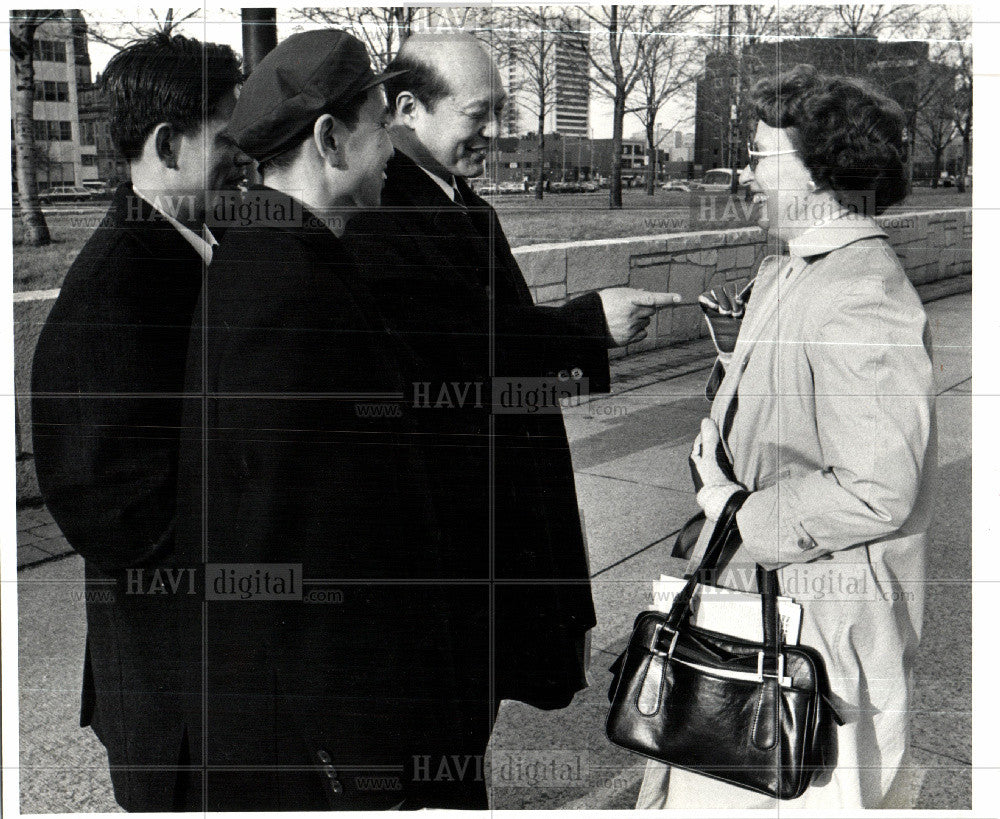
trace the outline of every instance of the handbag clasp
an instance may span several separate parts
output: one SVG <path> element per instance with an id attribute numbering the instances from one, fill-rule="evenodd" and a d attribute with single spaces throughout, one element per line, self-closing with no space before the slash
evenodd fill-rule
<path id="1" fill-rule="evenodd" d="M 656 656 L 663 657 L 667 659 L 671 658 L 674 652 L 679 636 L 679 632 L 674 629 L 667 629 L 674 634 L 669 647 L 666 653 L 657 647 L 661 631 L 668 628 L 662 623 L 658 623 L 651 640 L 649 651 Z"/>
<path id="2" fill-rule="evenodd" d="M 791 680 L 785 677 L 785 657 L 783 653 L 779 653 L 777 658 L 778 662 L 776 675 L 764 672 L 764 652 L 759 650 L 758 654 L 757 675 L 759 681 L 763 681 L 764 677 L 776 677 L 780 685 L 787 686 L 791 685 Z"/>

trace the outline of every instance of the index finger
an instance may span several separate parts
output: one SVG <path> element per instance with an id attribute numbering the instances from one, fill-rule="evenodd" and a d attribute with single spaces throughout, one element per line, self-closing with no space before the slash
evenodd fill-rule
<path id="1" fill-rule="evenodd" d="M 670 292 L 657 292 L 641 291 L 631 299 L 636 305 L 660 308 L 671 306 L 680 302 L 682 297 L 679 294 Z"/>

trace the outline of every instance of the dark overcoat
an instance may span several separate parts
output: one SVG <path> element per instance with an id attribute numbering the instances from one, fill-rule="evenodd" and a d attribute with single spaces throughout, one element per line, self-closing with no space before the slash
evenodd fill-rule
<path id="1" fill-rule="evenodd" d="M 474 806 L 462 789 L 484 795 L 482 779 L 436 778 L 443 757 L 482 754 L 492 715 L 479 695 L 478 666 L 463 660 L 469 649 L 456 635 L 455 624 L 474 617 L 475 596 L 452 579 L 461 559 L 440 536 L 406 392 L 405 344 L 380 319 L 372 296 L 338 238 L 316 216 L 305 211 L 230 231 L 217 249 L 197 311 L 190 352 L 180 475 L 178 554 L 206 567 L 204 630 L 204 709 L 199 716 L 210 810 L 388 808 L 406 799 L 411 806 Z M 274 599 L 277 589 L 242 588 L 229 577 L 284 577 L 291 565 L 302 588 L 289 599 Z M 279 200 L 281 195 L 262 187 L 253 196 Z"/>
<path id="2" fill-rule="evenodd" d="M 411 396 L 444 537 L 464 559 L 453 571 L 478 581 L 484 600 L 469 633 L 488 635 L 489 657 L 478 657 L 490 667 L 491 696 L 516 699 L 544 708 L 564 707 L 586 683 L 583 655 L 584 638 L 595 619 L 568 442 L 560 409 L 551 405 L 552 390 L 603 392 L 608 390 L 607 328 L 599 296 L 590 293 L 558 307 L 536 307 L 493 209 L 460 179 L 457 183 L 463 204 L 455 202 L 406 155 L 398 151 L 389 163 L 381 207 L 352 220 L 345 237 L 359 259 L 388 327 L 405 339 L 417 355 Z"/>
<path id="3" fill-rule="evenodd" d="M 84 557 L 89 594 L 86 603 L 87 630 L 81 724 L 91 726 L 107 749 L 116 798 L 128 810 L 172 810 L 176 794 L 179 762 L 184 760 L 185 677 L 192 669 L 185 636 L 190 626 L 189 575 L 172 566 L 181 395 L 192 312 L 201 286 L 203 260 L 178 231 L 124 185 L 117 190 L 107 214 L 71 266 L 38 340 L 33 362 L 32 405 L 34 462 L 41 492 L 51 514 L 73 548 Z"/>

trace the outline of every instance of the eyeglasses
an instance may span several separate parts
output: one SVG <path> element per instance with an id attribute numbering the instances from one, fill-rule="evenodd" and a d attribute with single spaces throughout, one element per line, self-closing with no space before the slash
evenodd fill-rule
<path id="1" fill-rule="evenodd" d="M 758 163 L 759 158 L 783 155 L 787 155 L 796 153 L 796 149 L 789 149 L 777 151 L 760 151 L 755 148 L 756 143 L 752 140 L 747 140 L 748 163 L 751 170 L 755 170 Z"/>

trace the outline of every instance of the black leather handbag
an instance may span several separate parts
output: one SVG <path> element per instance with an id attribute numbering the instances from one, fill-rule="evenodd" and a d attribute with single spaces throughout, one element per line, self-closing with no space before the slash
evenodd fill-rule
<path id="1" fill-rule="evenodd" d="M 815 777 L 836 763 L 834 719 L 839 720 L 828 702 L 828 683 L 822 657 L 810 647 L 782 645 L 777 607 L 777 576 L 757 566 L 757 582 L 762 601 L 763 644 L 701 629 L 691 624 L 691 600 L 697 584 L 709 577 L 725 554 L 740 544 L 734 516 L 748 493 L 740 490 L 730 500 L 717 523 L 702 561 L 675 599 L 669 612 L 645 611 L 637 617 L 628 647 L 611 668 L 615 675 L 609 694 L 612 704 L 605 729 L 610 742 L 649 758 L 780 799 L 793 799 L 803 794 Z"/>

